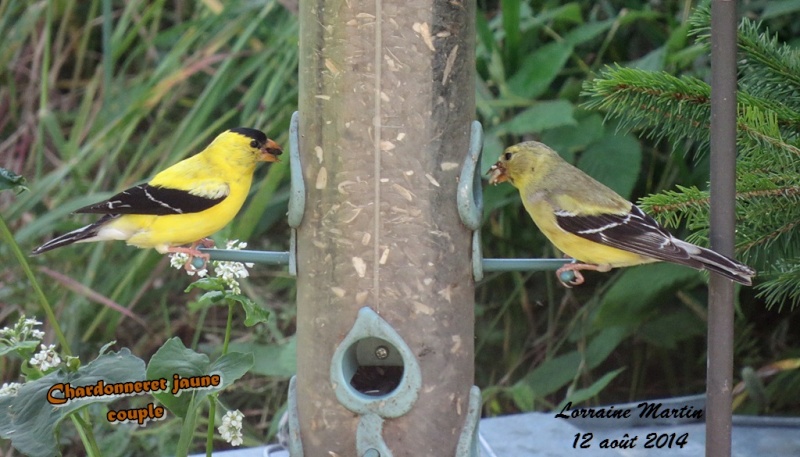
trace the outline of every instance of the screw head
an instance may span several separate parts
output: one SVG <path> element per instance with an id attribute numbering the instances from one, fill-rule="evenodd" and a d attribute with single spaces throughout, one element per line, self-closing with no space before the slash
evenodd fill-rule
<path id="1" fill-rule="evenodd" d="M 378 346 L 375 350 L 374 354 L 377 359 L 382 360 L 386 359 L 389 355 L 389 349 L 385 346 Z"/>

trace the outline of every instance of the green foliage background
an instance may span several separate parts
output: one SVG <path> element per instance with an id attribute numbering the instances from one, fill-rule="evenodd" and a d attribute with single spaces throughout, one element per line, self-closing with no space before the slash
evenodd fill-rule
<path id="1" fill-rule="evenodd" d="M 70 212 L 143 180 L 164 167 L 200 150 L 218 132 L 231 126 L 256 126 L 286 146 L 289 119 L 297 100 L 297 18 L 277 2 L 54 0 L 34 3 L 0 0 L 0 166 L 26 177 L 29 192 L 0 192 L 0 213 L 23 249 L 32 249 L 53 234 L 75 229 L 93 218 Z M 581 90 L 609 64 L 706 80 L 709 73 L 708 51 L 688 33 L 693 2 L 509 0 L 480 2 L 477 23 L 477 114 L 487 132 L 482 170 L 486 170 L 505 146 L 524 139 L 539 139 L 631 200 L 680 186 L 707 188 L 708 156 L 688 138 L 651 139 L 641 130 L 620 130 L 617 121 L 587 107 Z M 589 276 L 586 285 L 572 291 L 561 288 L 552 273 L 489 274 L 477 287 L 476 383 L 484 390 L 485 415 L 551 408 L 568 399 L 596 404 L 703 392 L 705 377 L 705 276 L 692 270 L 669 265 L 651 265 Z M 111 339 L 146 360 L 168 339 L 178 335 L 189 348 L 218 353 L 226 316 L 225 309 L 188 307 L 196 296 L 183 294 L 188 279 L 154 252 L 132 250 L 120 242 L 72 246 L 30 260 L 76 354 L 90 359 Z M 271 322 L 251 328 L 239 327 L 231 345 L 237 352 L 258 352 L 255 368 L 223 396 L 225 402 L 247 414 L 245 446 L 261 443 L 274 429 L 285 400 L 288 376 L 293 372 L 294 282 L 285 272 L 256 267 L 242 291 L 274 314 Z M 797 310 L 768 308 L 752 289 L 741 289 L 737 306 L 736 369 L 755 368 L 798 357 Z M 288 165 L 285 161 L 260 171 L 250 197 L 239 217 L 215 238 L 248 240 L 251 249 L 287 250 Z M 511 185 L 485 188 L 484 257 L 548 257 L 557 255 L 527 217 Z M 181 425 L 168 419 L 141 429 L 114 428 L 99 420 L 94 427 L 109 455 L 170 455 Z M 0 322 L 3 326 L 19 312 L 42 317 L 37 302 L 8 245 L 0 248 Z M 800 378 L 789 369 L 762 381 L 768 396 L 743 396 L 739 412 L 799 413 L 793 398 Z M 764 21 L 780 42 L 794 46 L 800 33 L 800 1 L 752 3 L 740 13 Z M 0 381 L 17 380 L 18 361 L 0 359 Z M 60 438 L 65 449 L 80 442 L 67 425 Z M 686 237 L 695 227 L 677 227 L 675 233 Z"/>

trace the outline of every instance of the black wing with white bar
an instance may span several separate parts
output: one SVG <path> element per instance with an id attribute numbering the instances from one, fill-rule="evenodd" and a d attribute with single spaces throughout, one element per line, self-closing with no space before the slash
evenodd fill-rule
<path id="1" fill-rule="evenodd" d="M 684 242 L 679 242 L 653 219 L 633 204 L 628 214 L 576 215 L 562 211 L 556 212 L 557 223 L 562 229 L 581 237 L 605 245 L 657 259 L 680 263 L 698 268 L 702 268 L 702 263 L 691 256 L 700 253 L 700 248 Z M 691 250 L 696 252 L 687 252 L 687 248 Z"/>
<path id="2" fill-rule="evenodd" d="M 141 184 L 133 187 L 117 194 L 105 201 L 79 209 L 76 213 L 125 214 L 164 215 L 194 213 L 203 211 L 220 203 L 226 198 L 227 194 L 214 198 L 209 198 L 192 194 L 187 191 Z"/>

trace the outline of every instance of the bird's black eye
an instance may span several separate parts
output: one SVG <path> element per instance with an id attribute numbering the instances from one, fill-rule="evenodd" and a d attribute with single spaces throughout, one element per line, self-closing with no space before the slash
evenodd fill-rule
<path id="1" fill-rule="evenodd" d="M 511 159 L 512 157 L 512 153 L 510 152 L 506 152 L 504 155 L 504 159 L 507 161 Z"/>
<path id="2" fill-rule="evenodd" d="M 261 145 L 257 140 L 253 140 L 252 142 L 251 140 L 250 146 L 253 148 L 260 148 L 261 146 Z"/>

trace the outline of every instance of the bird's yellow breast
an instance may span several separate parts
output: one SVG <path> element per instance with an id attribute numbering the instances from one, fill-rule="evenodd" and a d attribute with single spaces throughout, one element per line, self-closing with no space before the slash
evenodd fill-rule
<path id="1" fill-rule="evenodd" d="M 108 224 L 108 229 L 117 230 L 130 236 L 117 239 L 127 239 L 127 244 L 142 248 L 154 248 L 163 254 L 168 247 L 189 244 L 209 236 L 221 229 L 231 221 L 241 208 L 249 192 L 251 178 L 247 177 L 230 183 L 230 193 L 224 200 L 208 209 L 200 212 L 169 215 L 124 215 Z"/>
<path id="2" fill-rule="evenodd" d="M 598 265 L 608 265 L 612 267 L 623 267 L 652 262 L 656 260 L 633 253 L 600 244 L 570 233 L 560 228 L 557 224 L 553 209 L 543 198 L 533 202 L 529 202 L 523 197 L 523 202 L 526 209 L 539 229 L 555 246 L 561 252 L 581 262 Z"/>

